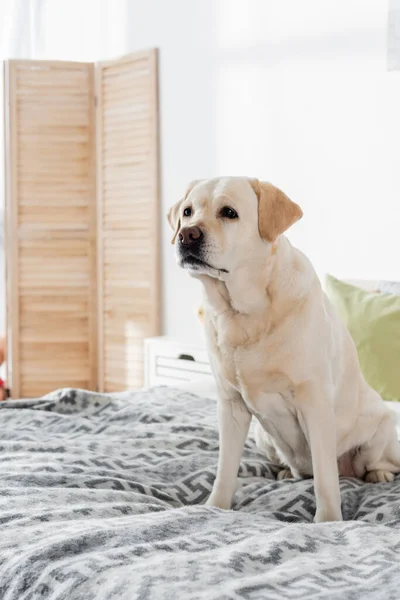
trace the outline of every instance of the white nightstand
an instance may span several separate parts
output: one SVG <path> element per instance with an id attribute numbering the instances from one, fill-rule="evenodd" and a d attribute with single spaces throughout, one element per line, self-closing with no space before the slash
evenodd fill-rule
<path id="1" fill-rule="evenodd" d="M 154 337 L 145 340 L 145 386 L 149 387 L 157 385 L 168 385 L 172 386 L 186 382 L 200 381 L 213 383 L 214 379 L 211 370 L 208 357 L 207 352 L 204 346 L 180 342 L 167 337 Z"/>

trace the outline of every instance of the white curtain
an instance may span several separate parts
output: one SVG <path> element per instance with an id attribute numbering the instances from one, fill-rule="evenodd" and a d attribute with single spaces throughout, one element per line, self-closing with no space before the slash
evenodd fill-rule
<path id="1" fill-rule="evenodd" d="M 127 4 L 129 0 L 0 0 L 0 61 L 13 58 L 59 60 L 94 61 L 116 57 L 124 53 L 127 46 Z M 4 145 L 3 112 L 3 75 L 0 79 L 0 336 L 5 332 L 5 293 L 4 244 Z"/>
<path id="2" fill-rule="evenodd" d="M 33 6 L 29 1 L 21 0 L 1 0 L 0 5 L 0 58 L 1 62 L 9 58 L 28 58 L 32 56 L 32 10 Z M 3 77 L 1 73 L 0 82 L 0 335 L 4 335 L 5 331 L 5 267 L 4 260 L 5 256 L 4 249 L 4 190 L 5 186 L 4 175 L 4 137 L 3 100 L 4 96 L 3 83 Z"/>

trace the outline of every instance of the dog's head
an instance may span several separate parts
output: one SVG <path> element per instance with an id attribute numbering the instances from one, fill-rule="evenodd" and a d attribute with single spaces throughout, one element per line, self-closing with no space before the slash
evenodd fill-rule
<path id="1" fill-rule="evenodd" d="M 193 276 L 204 274 L 223 279 L 228 275 L 247 263 L 273 245 L 277 238 L 303 215 L 300 207 L 289 199 L 284 193 L 271 184 L 243 177 L 228 177 L 215 179 L 194 181 L 189 187 L 183 199 L 176 203 L 169 211 L 168 220 L 175 233 L 172 241 L 176 246 L 177 263 Z"/>

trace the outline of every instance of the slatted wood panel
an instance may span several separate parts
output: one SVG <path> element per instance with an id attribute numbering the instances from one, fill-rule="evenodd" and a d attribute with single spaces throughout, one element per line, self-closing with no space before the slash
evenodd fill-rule
<path id="1" fill-rule="evenodd" d="M 96 79 L 98 106 L 97 137 L 98 197 L 98 245 L 99 315 L 99 387 L 103 392 L 137 388 L 143 384 L 144 360 L 143 339 L 159 334 L 158 239 L 158 180 L 157 53 L 153 50 L 98 65 Z"/>
<path id="2" fill-rule="evenodd" d="M 42 395 L 58 387 L 69 386 L 95 389 L 97 379 L 96 366 L 96 213 L 94 115 L 94 68 L 93 64 L 34 61 L 9 61 L 5 71 L 7 149 L 7 197 L 6 201 L 7 239 L 7 308 L 11 357 L 11 386 L 13 398 Z"/>

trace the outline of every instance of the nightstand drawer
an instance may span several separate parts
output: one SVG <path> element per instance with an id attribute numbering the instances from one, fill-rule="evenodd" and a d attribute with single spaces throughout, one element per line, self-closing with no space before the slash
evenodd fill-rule
<path id="1" fill-rule="evenodd" d="M 206 349 L 201 347 L 179 342 L 162 337 L 160 338 L 151 338 L 145 341 L 145 385 L 148 386 L 167 384 L 172 386 L 176 383 L 195 381 L 214 381 Z"/>
<path id="2" fill-rule="evenodd" d="M 209 361 L 207 351 L 203 348 L 194 347 L 184 344 L 180 344 L 177 342 L 157 342 L 153 347 L 158 358 L 162 357 L 168 359 L 168 358 L 178 360 L 185 360 L 209 365 Z"/>
<path id="3" fill-rule="evenodd" d="M 210 365 L 203 362 L 198 362 L 194 360 L 185 357 L 190 356 L 190 355 L 182 354 L 177 358 L 168 358 L 161 356 L 156 357 L 156 371 L 158 375 L 162 370 L 166 371 L 170 370 L 181 371 L 191 373 L 195 373 L 212 374 Z"/>
<path id="4" fill-rule="evenodd" d="M 174 380 L 179 381 L 197 381 L 213 379 L 212 373 L 204 373 L 185 371 L 184 370 L 180 371 L 163 368 L 160 368 L 155 374 L 155 381 L 162 379 L 163 380 L 169 380 L 172 386 Z"/>

